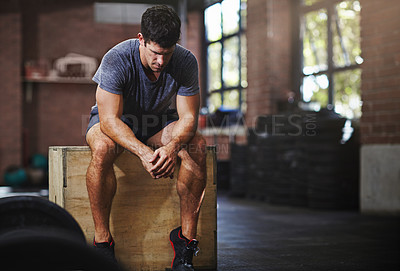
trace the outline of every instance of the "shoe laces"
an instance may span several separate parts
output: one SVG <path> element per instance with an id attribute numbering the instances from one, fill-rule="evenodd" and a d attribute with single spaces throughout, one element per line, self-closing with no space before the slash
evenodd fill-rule
<path id="1" fill-rule="evenodd" d="M 183 255 L 183 263 L 188 265 L 192 265 L 193 258 L 193 254 L 195 256 L 197 256 L 200 249 L 197 245 L 197 239 L 196 241 L 192 241 L 187 244 L 185 251 Z M 192 243 L 193 242 L 195 243 Z"/>
<path id="2" fill-rule="evenodd" d="M 193 247 L 194 252 L 194 256 L 198 256 L 198 254 L 200 250 L 200 248 L 198 247 L 194 248 Z"/>
<path id="3" fill-rule="evenodd" d="M 186 249 L 187 251 L 191 251 L 191 253 L 188 253 L 186 254 L 191 255 L 198 256 L 198 254 L 200 250 L 200 248 L 198 247 L 191 247 L 187 246 Z"/>

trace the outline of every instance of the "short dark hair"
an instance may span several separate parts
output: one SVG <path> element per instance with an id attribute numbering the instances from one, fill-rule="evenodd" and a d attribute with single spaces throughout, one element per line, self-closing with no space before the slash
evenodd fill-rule
<path id="1" fill-rule="evenodd" d="M 147 9 L 143 14 L 141 20 L 141 32 L 146 43 L 149 41 L 155 42 L 164 48 L 169 48 L 176 44 L 180 37 L 181 20 L 180 19 L 175 11 L 165 5 L 158 5 Z"/>

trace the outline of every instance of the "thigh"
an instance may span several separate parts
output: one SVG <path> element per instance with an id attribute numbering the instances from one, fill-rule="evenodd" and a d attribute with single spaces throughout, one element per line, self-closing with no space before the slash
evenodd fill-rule
<path id="1" fill-rule="evenodd" d="M 150 138 L 148 139 L 147 144 L 148 145 L 154 148 L 159 148 L 159 147 L 167 145 L 172 139 L 173 133 L 175 128 L 176 122 L 172 122 L 156 134 Z M 190 153 L 192 152 L 196 153 L 199 151 L 198 147 L 203 148 L 205 145 L 205 141 L 200 132 L 196 131 L 195 135 L 194 136 L 184 147 L 185 150 Z"/>
<path id="2" fill-rule="evenodd" d="M 154 148 L 158 148 L 166 145 L 171 141 L 173 132 L 176 122 L 176 121 L 170 123 L 162 129 L 157 133 L 148 139 L 146 143 L 147 145 L 152 147 Z"/>

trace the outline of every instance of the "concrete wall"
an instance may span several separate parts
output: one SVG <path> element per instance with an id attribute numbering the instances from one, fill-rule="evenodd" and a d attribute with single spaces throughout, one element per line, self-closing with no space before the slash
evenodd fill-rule
<path id="1" fill-rule="evenodd" d="M 400 144 L 395 145 L 379 144 L 369 144 L 363 146 L 361 149 L 361 155 L 362 159 L 361 164 L 361 180 L 360 194 L 362 211 L 370 213 L 389 213 L 400 214 L 400 168 L 399 164 L 400 150 Z"/>

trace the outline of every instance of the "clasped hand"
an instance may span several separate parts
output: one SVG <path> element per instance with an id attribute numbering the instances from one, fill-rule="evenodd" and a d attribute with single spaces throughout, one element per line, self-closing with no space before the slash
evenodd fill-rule
<path id="1" fill-rule="evenodd" d="M 172 180 L 177 158 L 177 153 L 175 149 L 167 145 L 159 148 L 155 150 L 153 154 L 148 156 L 143 160 L 142 158 L 142 162 L 145 168 L 150 174 L 154 179 L 165 178 L 170 177 Z"/>

